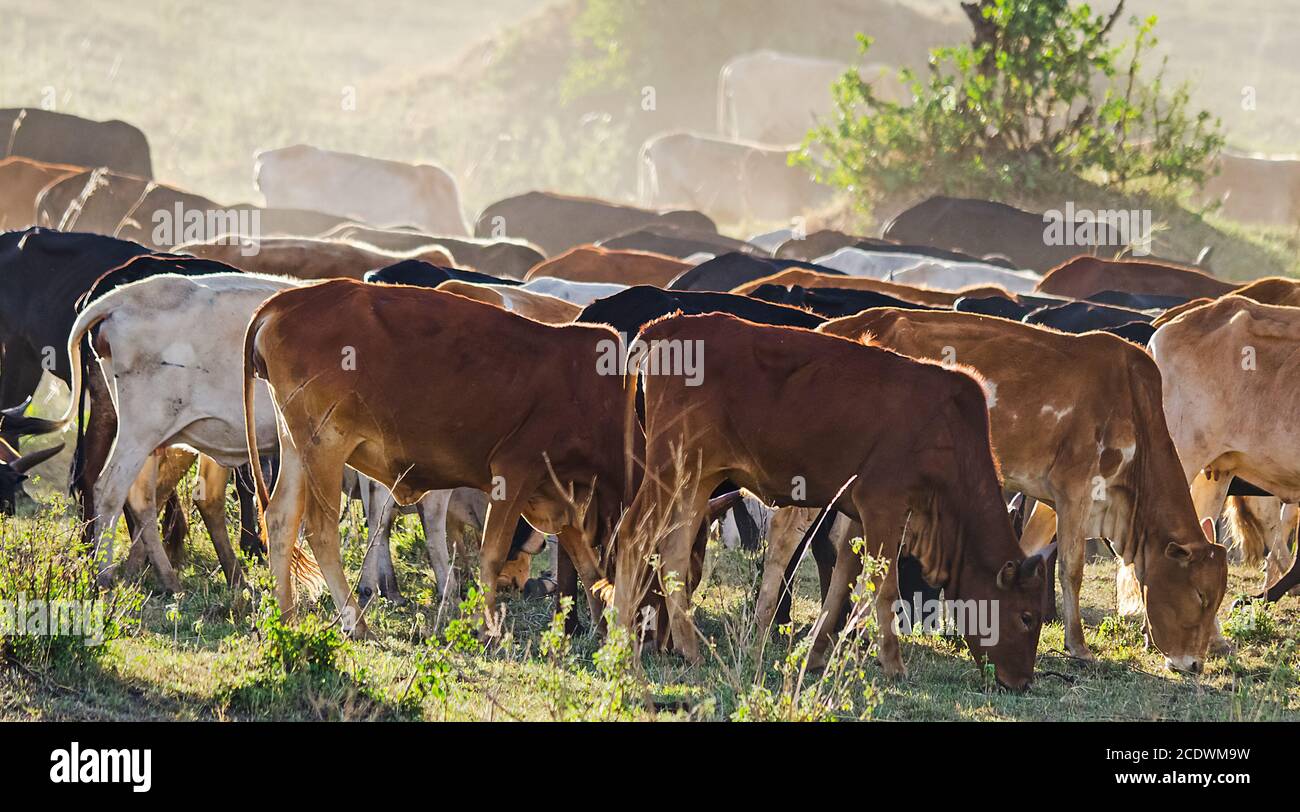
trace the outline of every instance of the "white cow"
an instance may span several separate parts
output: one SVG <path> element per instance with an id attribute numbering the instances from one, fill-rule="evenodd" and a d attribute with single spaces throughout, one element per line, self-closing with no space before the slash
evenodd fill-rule
<path id="1" fill-rule="evenodd" d="M 879 279 L 888 279 L 891 274 L 908 268 L 916 267 L 933 259 L 924 255 L 910 253 L 870 251 L 852 246 L 847 246 L 812 261 L 816 264 L 841 271 L 851 276 Z"/>
<path id="2" fill-rule="evenodd" d="M 764 50 L 735 57 L 720 70 L 718 92 L 718 132 L 727 138 L 783 145 L 800 143 L 818 118 L 823 118 L 835 108 L 830 87 L 850 68 L 848 64 L 822 59 Z M 910 97 L 910 91 L 898 80 L 895 69 L 879 64 L 871 64 L 861 68 L 858 73 L 870 83 L 877 96 L 887 101 L 905 103 Z"/>
<path id="3" fill-rule="evenodd" d="M 599 283 L 579 282 L 551 277 L 536 277 L 521 286 L 525 290 L 545 294 L 584 307 L 598 299 L 613 295 L 627 288 L 628 286 L 614 283 Z"/>
<path id="4" fill-rule="evenodd" d="M 427 164 L 410 164 L 300 145 L 262 151 L 256 155 L 255 180 L 269 207 L 309 209 L 345 217 L 381 227 L 414 225 L 429 233 L 464 237 L 470 234 L 463 215 L 456 181 L 444 168 Z"/>
<path id="5" fill-rule="evenodd" d="M 916 266 L 898 271 L 888 277 L 890 281 L 916 286 L 941 290 L 956 291 L 975 285 L 997 285 L 1011 293 L 1024 294 L 1033 293 L 1041 278 L 1040 274 L 1025 270 L 1011 270 L 982 263 L 956 262 L 932 259 Z"/>
<path id="6" fill-rule="evenodd" d="M 644 143 L 638 157 L 638 187 L 641 205 L 653 208 L 686 208 L 702 211 L 718 222 L 785 222 L 825 206 L 832 198 L 832 190 L 814 181 L 808 169 L 789 165 L 792 150 L 736 141 L 687 132 L 671 132 L 652 137 Z"/>

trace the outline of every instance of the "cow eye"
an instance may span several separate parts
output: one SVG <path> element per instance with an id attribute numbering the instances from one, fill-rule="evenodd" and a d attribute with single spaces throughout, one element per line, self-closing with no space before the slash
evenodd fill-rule
<path id="1" fill-rule="evenodd" d="M 1031 612 L 1027 611 L 1022 613 L 1021 619 L 1026 629 L 1032 629 L 1035 622 L 1035 615 Z"/>

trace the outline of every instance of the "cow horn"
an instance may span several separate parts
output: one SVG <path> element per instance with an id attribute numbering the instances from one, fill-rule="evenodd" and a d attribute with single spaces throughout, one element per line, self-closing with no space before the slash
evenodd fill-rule
<path id="1" fill-rule="evenodd" d="M 64 447 L 63 442 L 59 444 L 26 454 L 13 461 L 10 465 L 17 473 L 23 474 L 40 464 L 52 458 L 62 451 Z"/>
<path id="2" fill-rule="evenodd" d="M 63 426 L 60 421 L 17 414 L 11 414 L 7 411 L 0 415 L 0 430 L 8 433 L 22 435 L 35 435 L 53 433 L 61 430 Z"/>
<path id="3" fill-rule="evenodd" d="M 0 409 L 0 418 L 17 418 L 22 416 L 26 409 L 31 403 L 32 397 L 28 396 L 23 402 L 15 406 L 4 409 Z"/>
<path id="4" fill-rule="evenodd" d="M 1022 579 L 1032 577 L 1036 572 L 1041 564 L 1045 569 L 1052 556 L 1057 551 L 1057 542 L 1054 541 L 1027 557 L 1021 565 L 1020 574 Z"/>
<path id="5" fill-rule="evenodd" d="M 710 520 L 717 519 L 742 498 L 742 491 L 736 490 L 710 499 L 708 503 L 708 516 Z"/>

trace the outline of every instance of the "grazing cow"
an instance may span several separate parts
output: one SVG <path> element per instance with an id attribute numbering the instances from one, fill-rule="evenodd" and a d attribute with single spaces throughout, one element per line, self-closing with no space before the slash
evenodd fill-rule
<path id="1" fill-rule="evenodd" d="M 21 156 L 47 162 L 69 164 L 84 167 L 106 167 L 116 171 L 151 179 L 153 174 L 148 140 L 138 128 L 119 120 L 95 121 L 68 114 L 34 108 L 0 108 L 0 137 L 7 146 L 0 157 Z"/>
<path id="2" fill-rule="evenodd" d="M 1165 413 L 1198 516 L 1218 517 L 1234 477 L 1244 479 L 1288 503 L 1300 502 L 1300 457 L 1291 451 L 1296 447 L 1292 417 L 1300 408 L 1300 399 L 1292 386 L 1300 366 L 1300 309 L 1264 304 L 1232 294 L 1186 312 L 1157 329 L 1148 347 L 1162 374 Z M 1300 582 L 1300 567 L 1294 566 L 1265 592 L 1266 599 L 1274 601 Z"/>
<path id="3" fill-rule="evenodd" d="M 82 384 L 82 338 L 88 336 L 105 378 L 114 382 L 108 391 L 117 417 L 116 438 L 94 485 L 96 559 L 102 576 L 113 562 L 112 535 L 129 493 L 143 471 L 147 479 L 158 475 L 153 451 L 178 444 L 198 450 L 226 468 L 242 465 L 248 456 L 242 411 L 240 347 L 245 326 L 257 306 L 275 292 L 301 284 L 295 280 L 247 274 L 204 260 L 145 257 L 133 261 L 132 266 L 157 266 L 164 272 L 122 285 L 90 302 L 80 313 L 65 339 L 72 362 L 71 402 L 61 424 L 75 420 Z M 153 489 L 146 480 L 144 499 L 133 507 L 140 509 L 140 545 L 167 588 L 174 591 L 181 586 L 158 537 Z M 237 576 L 236 561 L 224 531 L 224 515 L 219 532 L 211 528 L 222 566 L 233 584 Z M 257 429 L 261 449 L 275 450 L 275 427 L 269 417 Z M 200 275 L 186 276 L 164 273 L 179 264 L 198 264 Z M 259 396 L 269 411 L 270 402 L 264 392 Z"/>
<path id="4" fill-rule="evenodd" d="M 698 641 L 690 619 L 690 591 L 698 571 L 691 559 L 710 492 L 728 478 L 773 505 L 809 507 L 828 504 L 860 520 L 869 551 L 894 565 L 902 542 L 920 560 L 927 581 L 944 586 L 953 599 L 999 602 L 998 638 L 994 644 L 969 628 L 966 636 L 977 659 L 991 659 L 1000 683 L 1021 690 L 1031 682 L 1040 626 L 1038 621 L 1043 569 L 1041 557 L 1021 555 L 1003 506 L 989 435 L 984 391 L 973 377 L 862 344 L 802 330 L 758 325 L 724 314 L 670 317 L 650 324 L 638 338 L 649 348 L 701 342 L 703 371 L 696 386 L 687 377 L 652 365 L 642 375 L 646 404 L 646 474 L 619 532 L 615 597 L 619 620 L 630 623 L 648 588 L 646 557 L 661 555 L 660 574 L 676 573 L 686 588 L 665 591 L 673 643 L 691 660 L 700 660 Z M 840 550 L 826 602 L 829 615 L 818 627 L 809 666 L 825 664 L 831 634 L 844 614 L 862 561 L 848 549 Z M 889 677 L 906 674 L 892 622 L 897 589 L 892 578 L 876 578 L 881 662 Z M 676 463 L 686 459 L 686 480 Z"/>
<path id="5" fill-rule="evenodd" d="M 64 447 L 62 443 L 22 455 L 6 442 L 0 438 L 0 515 L 14 515 L 20 500 L 27 498 L 22 488 L 22 484 L 28 477 L 28 472 L 40 464 L 57 455 Z"/>
<path id="6" fill-rule="evenodd" d="M 956 292 L 931 290 L 882 280 L 815 271 L 804 267 L 792 267 L 783 271 L 742 284 L 732 289 L 733 293 L 747 295 L 762 285 L 771 284 L 787 287 L 798 286 L 809 288 L 831 288 L 874 291 L 914 303 L 950 309 L 960 297 L 1011 297 L 1004 289 L 994 286 L 979 286 Z"/>
<path id="7" fill-rule="evenodd" d="M 1022 210 L 1005 204 L 985 200 L 954 198 L 939 196 L 928 199 L 897 215 L 885 228 L 882 236 L 891 240 L 931 245 L 979 256 L 994 254 L 1007 256 L 1017 267 L 1045 272 L 1080 254 L 1098 253 L 1110 256 L 1127 246 L 1114 228 L 1099 220 L 1093 229 L 1083 222 L 1065 223 L 1060 227 L 1063 232 L 1074 235 L 1083 227 L 1095 231 L 1094 239 L 1086 245 L 1053 244 L 1067 241 L 1049 239 L 1046 215 Z"/>
<path id="8" fill-rule="evenodd" d="M 1132 260 L 1108 260 L 1087 256 L 1079 256 L 1049 271 L 1036 286 L 1038 292 L 1078 299 L 1084 299 L 1104 291 L 1119 291 L 1136 294 L 1183 297 L 1187 299 L 1202 297 L 1216 298 L 1234 290 L 1238 285 L 1217 279 L 1195 269 L 1162 263 Z"/>
<path id="9" fill-rule="evenodd" d="M 290 555 L 302 524 L 347 631 L 358 636 L 368 631 L 338 558 L 338 496 L 319 484 L 341 482 L 345 464 L 389 487 L 398 504 L 410 504 L 431 490 L 473 486 L 494 496 L 484 527 L 480 566 L 490 627 L 496 626 L 496 583 L 520 515 L 541 532 L 555 534 L 586 585 L 593 619 L 601 617 L 601 598 L 590 590 L 605 574 L 599 557 L 634 486 L 633 461 L 642 454 L 625 405 L 634 392 L 615 368 L 607 375 L 601 359 L 617 361 L 622 343 L 612 330 L 594 325 L 545 325 L 463 297 L 432 290 L 335 280 L 283 291 L 263 303 L 249 323 L 244 345 L 247 440 L 263 504 L 269 499 L 259 468 L 254 375 L 269 382 L 280 435 L 281 471 L 266 512 L 271 567 L 282 612 L 292 618 L 294 606 Z M 340 364 L 341 352 L 353 352 L 355 364 Z"/>
<path id="10" fill-rule="evenodd" d="M 729 292 L 747 283 L 770 276 L 786 269 L 797 268 L 833 275 L 836 271 L 805 262 L 761 257 L 739 252 L 729 252 L 717 256 L 688 270 L 672 282 L 670 287 L 675 290 Z"/>
<path id="11" fill-rule="evenodd" d="M 1226 550 L 1206 539 L 1214 533 L 1212 520 L 1200 526 L 1186 489 L 1169 485 L 1180 481 L 1182 466 L 1166 425 L 1161 399 L 1161 371 L 1142 349 L 1104 333 L 1066 334 L 1044 328 L 971 314 L 881 309 L 826 323 L 821 331 L 856 339 L 870 333 L 876 343 L 914 357 L 944 359 L 973 367 L 989 382 L 992 437 L 1007 489 L 1040 500 L 1021 541 L 1027 551 L 1051 540 L 1053 514 L 1060 553 L 1066 649 L 1077 658 L 1092 658 L 1083 636 L 1079 605 L 1086 538 L 1107 538 L 1125 564 L 1134 568 L 1142 588 L 1151 639 L 1173 668 L 1199 673 L 1215 630 L 1215 613 L 1226 589 Z"/>
<path id="12" fill-rule="evenodd" d="M 1093 330 L 1104 330 L 1118 327 L 1134 322 L 1146 323 L 1151 321 L 1151 317 L 1141 312 L 1089 303 L 1080 301 L 1060 305 L 1039 308 L 1021 319 L 1026 323 L 1048 327 L 1069 333 L 1081 333 Z"/>
<path id="13" fill-rule="evenodd" d="M 177 251 L 220 262 L 248 272 L 305 279 L 348 278 L 359 280 L 369 271 L 383 268 L 404 260 L 418 260 L 440 266 L 450 266 L 452 261 L 449 255 L 437 247 L 408 254 L 389 252 L 348 243 L 315 239 L 274 237 L 254 240 L 244 238 L 185 243 L 177 247 Z"/>
<path id="14" fill-rule="evenodd" d="M 545 260 L 545 256 L 534 246 L 522 240 L 506 239 L 489 240 L 466 237 L 452 237 L 395 229 L 379 229 L 355 225 L 343 225 L 325 234 L 325 238 L 355 242 L 389 251 L 403 252 L 424 249 L 434 245 L 449 251 L 457 264 L 512 279 L 523 279 L 530 269 Z"/>
<path id="15" fill-rule="evenodd" d="M 1281 277 L 1265 277 L 1243 285 L 1233 290 L 1232 293 L 1264 304 L 1288 306 L 1300 306 L 1300 280 Z"/>
<path id="16" fill-rule="evenodd" d="M 1214 162 L 1215 173 L 1208 177 L 1198 196 L 1202 204 L 1221 203 L 1219 214 L 1228 219 L 1257 225 L 1293 227 L 1300 223 L 1300 159 L 1296 156 L 1272 156 L 1257 154 L 1246 154 L 1224 150 L 1219 153 Z"/>
<path id="17" fill-rule="evenodd" d="M 854 247 L 870 252 L 881 253 L 904 253 L 958 262 L 980 262 L 1015 270 L 1014 264 L 995 255 L 981 257 L 920 244 L 902 244 L 883 239 L 851 235 L 833 230 L 822 230 L 802 237 L 789 239 L 772 252 L 774 257 L 812 261 L 819 257 L 830 255 L 843 248 Z"/>
<path id="18" fill-rule="evenodd" d="M 523 279 L 530 280 L 539 277 L 551 277 L 579 282 L 612 283 L 626 285 L 650 285 L 665 287 L 692 266 L 684 261 L 665 255 L 641 251 L 612 250 L 593 246 L 578 246 L 558 256 L 540 263 L 531 269 Z"/>
<path id="19" fill-rule="evenodd" d="M 645 141 L 638 155 L 638 195 L 642 205 L 660 208 L 667 206 L 686 207 L 705 212 L 717 222 L 789 222 L 792 218 L 825 206 L 834 194 L 830 188 L 816 183 L 806 168 L 791 166 L 789 160 L 793 150 L 740 142 L 687 132 L 673 132 L 655 136 Z"/>
<path id="20" fill-rule="evenodd" d="M 583 309 L 579 306 L 556 297 L 524 289 L 517 286 L 475 283 L 456 280 L 450 280 L 437 286 L 438 290 L 463 296 L 497 306 L 503 309 L 540 322 L 550 324 L 564 324 L 574 321 Z"/>
<path id="21" fill-rule="evenodd" d="M 265 197 L 268 206 L 316 210 L 379 226 L 413 225 L 430 232 L 461 236 L 469 235 L 455 179 L 443 167 L 427 164 L 411 164 L 328 150 L 308 145 L 298 145 L 257 152 L 254 172 L 256 185 Z"/>
<path id="22" fill-rule="evenodd" d="M 70 175 L 83 171 L 82 167 L 65 164 L 53 164 L 16 156 L 0 160 L 0 230 L 18 230 L 37 224 L 38 220 L 36 201 L 46 187 Z"/>
<path id="23" fill-rule="evenodd" d="M 514 280 L 501 278 L 471 270 L 437 265 L 421 260 L 408 259 L 367 272 L 363 277 L 366 282 L 390 284 L 400 284 L 434 288 L 447 281 L 454 280 L 478 284 L 490 284 L 516 287 L 522 284 Z"/>
<path id="24" fill-rule="evenodd" d="M 599 240 L 595 245 L 610 249 L 645 251 L 683 259 L 699 254 L 719 254 L 731 251 L 751 254 L 766 255 L 761 249 L 748 243 L 715 233 L 664 223 L 652 223 Z"/>
<path id="25" fill-rule="evenodd" d="M 718 83 L 718 132 L 728 139 L 787 145 L 800 143 L 817 120 L 830 114 L 834 109 L 831 85 L 852 69 L 847 64 L 823 59 L 765 50 L 736 56 L 721 68 Z M 877 97 L 888 102 L 907 103 L 911 94 L 892 68 L 877 63 L 858 68 L 858 73 L 872 88 Z"/>
<path id="26" fill-rule="evenodd" d="M 605 238 L 653 223 L 661 223 L 716 234 L 716 225 L 700 212 L 684 211 L 658 212 L 595 199 L 569 196 L 554 193 L 533 191 L 502 200 L 488 206 L 480 215 L 475 225 L 474 236 L 482 238 L 516 237 L 524 239 L 540 247 L 546 255 L 553 256 L 577 245 L 595 243 Z"/>
<path id="27" fill-rule="evenodd" d="M 579 306 L 584 307 L 599 299 L 611 296 L 627 289 L 626 285 L 607 283 L 577 282 L 551 277 L 537 277 L 523 284 L 521 289 L 551 296 Z"/>
<path id="28" fill-rule="evenodd" d="M 773 285 L 762 285 L 748 295 L 757 299 L 810 310 L 823 318 L 837 318 L 853 314 L 872 307 L 897 307 L 907 309 L 933 309 L 928 306 L 920 305 L 877 292 L 830 288 L 805 288 L 794 286 L 789 288 Z"/>

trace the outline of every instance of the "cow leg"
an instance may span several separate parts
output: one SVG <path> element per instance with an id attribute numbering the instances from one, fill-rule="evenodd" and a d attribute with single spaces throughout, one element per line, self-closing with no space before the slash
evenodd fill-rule
<path id="1" fill-rule="evenodd" d="M 556 581 L 556 592 L 554 598 L 554 613 L 558 614 L 561 610 L 561 603 L 564 597 L 570 597 L 574 602 L 572 606 L 576 606 L 578 583 L 576 566 L 560 544 L 556 543 L 553 548 L 553 570 Z M 565 634 L 574 634 L 579 628 L 579 622 L 575 611 L 571 611 L 565 621 Z"/>
<path id="2" fill-rule="evenodd" d="M 862 569 L 862 560 L 850 547 L 851 538 L 844 538 L 838 546 L 828 589 L 823 601 L 819 618 L 813 629 L 814 639 L 807 663 L 809 669 L 817 670 L 825 668 L 833 633 L 842 626 L 849 603 L 850 592 Z"/>
<path id="3" fill-rule="evenodd" d="M 450 557 L 447 526 L 450 504 L 454 489 L 446 489 L 428 492 L 419 503 L 420 516 L 424 531 L 426 548 L 439 590 L 441 603 L 445 604 L 454 596 L 458 594 L 458 586 Z"/>
<path id="4" fill-rule="evenodd" d="M 110 393 L 99 364 L 90 364 L 87 369 L 86 384 L 90 409 L 86 419 L 82 437 L 74 457 L 73 481 L 74 491 L 81 503 L 84 537 L 88 545 L 94 545 L 94 519 L 97 514 L 94 496 L 95 486 L 112 449 L 117 431 L 117 417 Z M 130 517 L 127 524 L 133 527 L 135 517 Z"/>
<path id="5" fill-rule="evenodd" d="M 1291 549 L 1292 541 L 1296 534 L 1298 513 L 1295 503 L 1283 503 L 1281 510 L 1281 524 L 1284 531 L 1280 537 L 1276 536 L 1269 539 L 1266 561 L 1266 584 L 1275 584 L 1290 569 L 1295 561 Z"/>
<path id="6" fill-rule="evenodd" d="M 339 460 L 337 466 L 327 464 L 311 465 L 311 471 L 336 471 L 337 475 L 327 478 L 315 477 L 316 482 L 330 481 L 334 486 L 309 490 L 304 518 L 307 539 L 325 580 L 336 607 L 342 618 L 342 629 L 353 638 L 365 638 L 369 633 L 360 606 L 346 578 L 341 562 L 339 524 L 340 516 L 340 501 L 338 497 L 338 486 L 344 464 Z"/>
<path id="7" fill-rule="evenodd" d="M 1069 504 L 1058 502 L 1057 519 L 1057 531 L 1062 609 L 1064 614 L 1065 646 L 1069 653 L 1076 658 L 1090 661 L 1095 659 L 1085 642 L 1081 617 L 1080 600 L 1084 571 L 1084 562 L 1086 546 L 1082 518 L 1087 512 Z"/>
<path id="8" fill-rule="evenodd" d="M 859 523 L 841 515 L 835 519 L 837 526 L 833 525 L 829 534 L 816 534 L 812 540 L 812 552 L 818 572 L 820 599 L 824 606 L 830 586 L 837 555 L 836 551 L 847 540 L 861 536 L 862 529 Z"/>
<path id="9" fill-rule="evenodd" d="M 128 499 L 138 518 L 137 539 L 133 540 L 133 547 L 143 548 L 145 556 L 154 566 L 165 589 L 172 593 L 181 591 L 180 581 L 166 552 L 159 534 L 157 500 L 159 466 L 161 462 L 159 455 L 153 453 L 148 459 L 128 491 Z M 128 558 L 128 573 L 135 556 Z"/>
<path id="10" fill-rule="evenodd" d="M 237 589 L 241 581 L 240 565 L 229 538 L 225 513 L 226 489 L 231 471 L 205 455 L 199 457 L 199 485 L 195 503 L 211 539 L 219 562 L 229 586 L 233 589 Z"/>
<path id="11" fill-rule="evenodd" d="M 702 663 L 699 637 L 693 625 L 690 582 L 694 541 L 702 523 L 706 518 L 709 495 L 719 482 L 702 481 L 686 513 L 679 513 L 674 520 L 675 527 L 660 544 L 660 587 L 666 586 L 662 577 L 674 573 L 679 587 L 671 591 L 663 588 L 673 646 L 690 663 Z"/>
<path id="12" fill-rule="evenodd" d="M 792 588 L 791 572 L 797 564 L 807 530 L 801 531 L 797 520 L 805 511 L 800 508 L 787 507 L 778 509 L 773 516 L 765 554 L 759 593 L 755 611 L 755 618 L 758 635 L 755 645 L 758 651 L 762 650 L 772 627 L 789 621 L 789 596 Z M 827 522 L 834 520 L 832 514 L 825 517 Z"/>
<path id="13" fill-rule="evenodd" d="M 369 505 L 367 511 L 368 532 L 366 553 L 364 559 L 359 590 L 361 604 L 366 605 L 378 593 L 398 605 L 404 604 L 405 600 L 398 589 L 391 551 L 391 530 L 397 515 L 397 506 L 392 493 L 378 482 L 371 481 L 369 489 Z"/>
<path id="14" fill-rule="evenodd" d="M 286 622 L 292 622 L 295 612 L 295 598 L 290 569 L 291 553 L 297 541 L 307 503 L 306 472 L 299 452 L 281 436 L 281 454 L 277 480 L 265 512 L 267 535 L 268 557 L 282 619 Z"/>
<path id="15" fill-rule="evenodd" d="M 240 549 L 247 556 L 261 561 L 265 554 L 265 547 L 260 536 L 257 501 L 251 465 L 245 464 L 234 469 L 235 474 L 234 478 L 236 494 L 239 502 L 240 512 Z"/>
<path id="16" fill-rule="evenodd" d="M 1056 532 L 1057 518 L 1055 511 L 1041 500 L 1035 502 L 1028 519 L 1024 524 L 1020 539 L 1020 546 L 1026 556 L 1031 555 L 1049 544 Z M 1047 562 L 1041 611 L 1042 623 L 1050 622 L 1057 619 L 1055 586 L 1058 556 L 1055 550 Z"/>
<path id="17" fill-rule="evenodd" d="M 179 589 L 179 583 L 158 539 L 156 508 L 156 460 L 151 458 L 154 446 L 119 438 L 95 484 L 94 503 L 99 511 L 95 523 L 96 532 L 95 561 L 101 582 L 106 582 L 113 559 L 113 541 L 117 523 L 122 514 L 134 483 L 147 465 L 153 469 L 148 476 L 149 484 L 141 489 L 137 504 L 143 504 L 145 499 L 154 506 L 149 517 L 137 515 L 135 534 L 140 537 L 144 545 L 138 554 L 163 559 L 159 566 L 160 576 L 167 587 Z M 153 541 L 157 543 L 157 550 L 150 549 Z M 153 532 L 145 533 L 146 527 Z"/>
<path id="18" fill-rule="evenodd" d="M 593 586 L 604 577 L 594 551 L 583 539 L 583 534 L 578 529 L 565 527 L 557 536 L 557 545 L 561 550 L 561 559 L 567 559 L 577 577 L 581 579 L 588 602 L 589 616 L 595 629 L 602 629 L 605 603 L 601 596 L 593 590 Z M 576 584 L 572 591 L 576 596 Z"/>
<path id="19" fill-rule="evenodd" d="M 490 501 L 484 524 L 479 560 L 481 588 L 484 593 L 484 609 L 487 623 L 486 632 L 489 636 L 499 633 L 499 617 L 497 613 L 497 579 L 507 558 L 515 529 L 523 508 L 537 486 L 537 482 L 525 482 L 524 486 L 503 499 Z"/>

